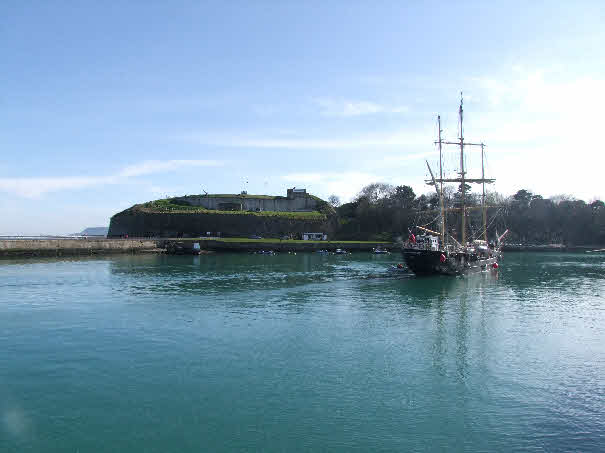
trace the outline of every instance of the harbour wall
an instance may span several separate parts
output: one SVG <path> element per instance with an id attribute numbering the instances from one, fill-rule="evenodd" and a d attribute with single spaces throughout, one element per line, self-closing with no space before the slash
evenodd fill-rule
<path id="1" fill-rule="evenodd" d="M 102 254 L 119 253 L 135 253 L 145 251 L 152 251 L 157 249 L 157 241 L 146 239 L 134 239 L 130 240 L 116 239 L 27 239 L 23 240 L 0 240 L 0 257 L 4 257 L 69 256 Z"/>
<path id="2" fill-rule="evenodd" d="M 333 251 L 338 248 L 350 251 L 369 251 L 378 246 L 390 250 L 396 250 L 396 244 L 376 242 L 349 242 L 327 241 L 316 242 L 306 241 L 281 241 L 277 239 L 273 241 L 239 241 L 214 239 L 184 239 L 180 238 L 170 239 L 166 238 L 136 239 L 37 239 L 15 240 L 0 240 L 0 258 L 54 257 L 69 256 L 82 256 L 127 253 L 162 252 L 176 249 L 192 251 L 195 243 L 199 244 L 200 249 L 205 251 L 230 252 L 251 252 L 263 250 L 270 250 L 282 252 L 311 252 L 319 250 Z"/>

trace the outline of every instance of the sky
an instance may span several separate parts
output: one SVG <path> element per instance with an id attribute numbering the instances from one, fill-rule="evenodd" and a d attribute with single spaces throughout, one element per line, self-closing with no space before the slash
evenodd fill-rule
<path id="1" fill-rule="evenodd" d="M 524 2 L 281 1 L 109 2 L 2 1 L 0 7 L 0 235 L 69 234 L 93 226 L 107 226 L 112 215 L 134 204 L 169 196 L 204 193 L 239 193 L 284 195 L 288 187 L 300 187 L 325 199 L 332 194 L 348 202 L 367 184 L 377 182 L 411 186 L 417 194 L 428 193 L 426 161 L 438 168 L 436 115 L 440 113 L 445 139 L 456 140 L 460 91 L 464 96 L 464 138 L 486 144 L 486 175 L 497 179 L 492 189 L 508 196 L 523 188 L 547 197 L 564 193 L 588 201 L 605 198 L 603 179 L 605 159 L 601 137 L 605 99 L 605 12 L 601 2 Z M 444 160 L 446 175 L 458 171 L 456 148 L 446 148 Z M 481 164 L 477 149 L 469 149 L 466 166 L 474 177 Z"/>

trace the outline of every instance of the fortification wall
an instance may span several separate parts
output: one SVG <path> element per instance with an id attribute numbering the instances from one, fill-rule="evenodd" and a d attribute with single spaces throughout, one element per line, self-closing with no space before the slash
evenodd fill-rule
<path id="1" fill-rule="evenodd" d="M 209 232 L 215 233 L 220 232 L 222 236 L 245 236 L 256 234 L 266 237 L 280 237 L 287 234 L 309 232 L 322 232 L 330 234 L 334 232 L 337 226 L 336 218 L 320 219 L 299 219 L 282 216 L 260 216 L 252 214 L 215 214 L 193 213 L 151 213 L 128 210 L 113 216 L 110 223 L 108 237 L 123 237 L 127 235 L 131 237 L 199 237 Z"/>
<path id="2" fill-rule="evenodd" d="M 174 198 L 177 200 L 183 201 L 195 206 L 199 206 L 213 210 L 221 210 L 219 205 L 224 203 L 235 204 L 242 204 L 242 210 L 259 211 L 291 211 L 310 211 L 317 210 L 317 201 L 313 198 L 305 194 L 305 195 L 292 198 L 281 197 L 269 198 L 262 198 L 244 197 L 235 195 L 231 197 L 195 196 L 186 196 Z"/>

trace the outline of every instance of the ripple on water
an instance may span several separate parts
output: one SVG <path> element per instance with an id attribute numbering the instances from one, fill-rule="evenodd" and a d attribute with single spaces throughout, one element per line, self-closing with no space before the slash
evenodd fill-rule
<path id="1" fill-rule="evenodd" d="M 507 254 L 499 271 L 460 278 L 420 278 L 388 272 L 399 256 L 240 255 L 186 257 L 140 256 L 87 260 L 45 260 L 0 264 L 0 410 L 19 410 L 31 429 L 11 432 L 7 441 L 8 451 L 97 451 L 102 444 L 113 450 L 144 449 L 148 451 L 259 450 L 413 451 L 418 450 L 559 450 L 598 451 L 605 440 L 605 355 L 603 258 L 573 254 L 518 254 Z"/>

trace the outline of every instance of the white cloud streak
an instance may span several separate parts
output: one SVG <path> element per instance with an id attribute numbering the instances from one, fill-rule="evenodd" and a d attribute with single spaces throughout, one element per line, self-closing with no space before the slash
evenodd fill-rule
<path id="1" fill-rule="evenodd" d="M 410 110 L 405 106 L 390 106 L 367 101 L 337 100 L 323 98 L 315 101 L 319 107 L 322 115 L 326 116 L 349 117 L 378 114 L 406 113 Z"/>
<path id="2" fill-rule="evenodd" d="M 96 186 L 125 183 L 130 179 L 145 175 L 178 170 L 182 168 L 193 167 L 214 167 L 222 165 L 221 161 L 205 160 L 172 160 L 162 161 L 155 160 L 151 161 L 145 161 L 125 167 L 113 175 L 84 177 L 64 177 L 16 178 L 0 178 L 0 191 L 9 193 L 28 198 L 36 198 L 46 193 L 67 190 L 73 190 Z"/>
<path id="3" fill-rule="evenodd" d="M 427 135 L 415 132 L 404 131 L 345 138 L 338 138 L 328 139 L 320 138 L 316 139 L 312 138 L 286 137 L 266 137 L 262 138 L 229 136 L 223 137 L 214 137 L 201 134 L 187 134 L 180 138 L 202 145 L 239 148 L 280 149 L 296 149 L 317 150 L 360 149 L 370 147 L 379 147 L 383 148 L 394 147 L 426 145 Z"/>
<path id="4" fill-rule="evenodd" d="M 214 160 L 176 160 L 160 161 L 154 160 L 152 161 L 146 161 L 136 164 L 128 166 L 121 170 L 118 175 L 124 177 L 132 177 L 169 171 L 174 171 L 184 167 L 214 167 L 222 165 L 222 162 Z"/>

